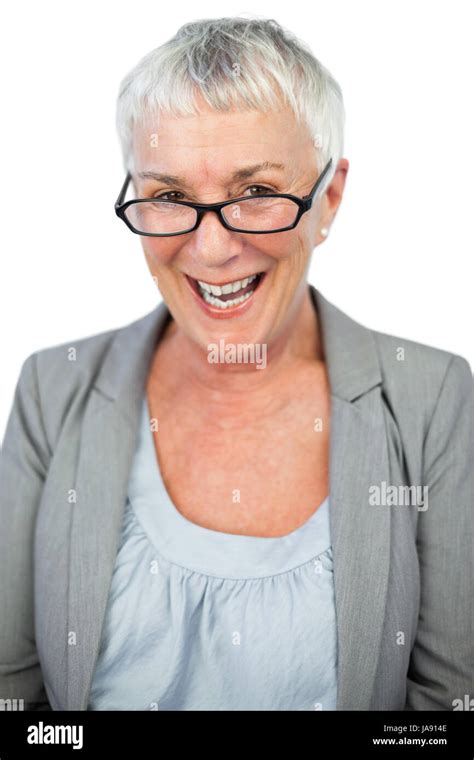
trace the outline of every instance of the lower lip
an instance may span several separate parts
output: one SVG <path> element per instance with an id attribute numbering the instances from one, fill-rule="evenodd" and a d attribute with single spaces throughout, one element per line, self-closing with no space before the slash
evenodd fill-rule
<path id="1" fill-rule="evenodd" d="M 196 291 L 190 278 L 186 275 L 184 275 L 193 296 L 203 312 L 215 319 L 227 319 L 242 315 L 250 309 L 252 304 L 264 285 L 267 278 L 265 273 L 263 273 L 257 287 L 253 292 L 251 296 L 241 303 L 225 309 L 208 304 Z"/>

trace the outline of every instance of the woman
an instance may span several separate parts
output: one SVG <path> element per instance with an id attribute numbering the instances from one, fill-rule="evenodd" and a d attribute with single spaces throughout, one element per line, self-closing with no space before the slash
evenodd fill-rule
<path id="1" fill-rule="evenodd" d="M 472 374 L 465 358 L 363 327 L 326 300 L 306 279 L 312 250 L 326 239 L 342 198 L 349 163 L 343 157 L 343 104 L 339 86 L 306 47 L 272 20 L 222 19 L 185 24 L 175 37 L 145 57 L 123 81 L 118 100 L 118 123 L 127 175 L 115 207 L 118 215 L 140 237 L 148 267 L 164 299 L 154 311 L 126 327 L 36 352 L 24 361 L 2 450 L 0 698 L 25 700 L 27 709 L 255 710 L 451 710 L 471 689 L 470 597 L 472 480 Z"/>

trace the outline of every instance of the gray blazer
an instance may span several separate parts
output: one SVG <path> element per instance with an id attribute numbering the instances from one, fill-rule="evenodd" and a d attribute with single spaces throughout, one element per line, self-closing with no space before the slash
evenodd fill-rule
<path id="1" fill-rule="evenodd" d="M 308 286 L 319 316 L 332 396 L 330 468 L 331 517 L 338 644 L 338 710 L 453 710 L 453 701 L 473 692 L 472 570 L 473 562 L 472 524 L 474 500 L 473 379 L 469 363 L 460 356 L 363 327 L 326 300 L 313 286 Z M 26 709 L 86 710 L 116 553 L 147 372 L 156 342 L 171 313 L 163 302 L 149 314 L 124 327 L 35 352 L 26 358 L 19 376 L 0 458 L 0 699 L 23 699 Z M 399 495 L 408 486 L 428 486 L 428 501 L 390 503 L 372 504 L 375 486 L 383 495 L 384 483 Z"/>

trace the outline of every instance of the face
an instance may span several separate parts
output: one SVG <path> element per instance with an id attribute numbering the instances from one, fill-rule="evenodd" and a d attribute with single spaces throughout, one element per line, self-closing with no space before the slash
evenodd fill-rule
<path id="1" fill-rule="evenodd" d="M 289 325 L 307 292 L 306 275 L 312 251 L 323 239 L 319 228 L 329 226 L 340 202 L 347 167 L 342 159 L 330 189 L 321 200 L 317 195 L 310 210 L 303 215 L 295 229 L 279 233 L 254 235 L 224 229 L 215 213 L 205 214 L 197 231 L 173 237 L 140 237 L 149 269 L 179 329 L 205 350 L 210 342 L 271 344 Z M 133 145 L 134 159 L 133 183 L 136 197 L 164 197 L 169 200 L 185 200 L 203 203 L 213 203 L 243 196 L 257 196 L 266 192 L 289 193 L 301 197 L 309 193 L 318 176 L 315 149 L 310 134 L 297 125 L 291 110 L 284 108 L 277 112 L 242 111 L 216 112 L 200 100 L 200 115 L 175 118 L 162 113 L 158 123 L 144 122 L 135 128 Z M 216 307 L 203 293 L 197 281 L 212 286 L 232 285 L 232 293 L 221 293 L 222 300 L 234 302 L 229 308 Z M 235 171 L 266 162 L 281 166 L 260 169 L 243 178 L 231 178 Z M 164 174 L 179 178 L 175 181 L 139 176 L 145 173 Z M 256 278 L 245 284 L 247 278 Z"/>

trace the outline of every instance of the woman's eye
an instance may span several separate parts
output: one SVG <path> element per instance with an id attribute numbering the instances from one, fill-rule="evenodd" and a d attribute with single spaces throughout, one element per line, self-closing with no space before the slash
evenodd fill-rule
<path id="1" fill-rule="evenodd" d="M 177 200 L 183 200 L 184 196 L 180 191 L 166 191 L 166 192 L 152 196 L 155 198 L 162 198 L 170 201 Z M 258 185 L 248 186 L 247 190 L 250 190 L 252 196 L 256 196 L 269 193 L 276 192 L 271 188 L 266 187 Z"/>
<path id="2" fill-rule="evenodd" d="M 260 194 L 266 194 L 274 192 L 271 188 L 266 187 L 264 186 L 254 185 L 247 188 L 250 190 L 257 189 L 262 191 L 261 193 L 257 193 L 257 195 Z"/>
<path id="3" fill-rule="evenodd" d="M 178 191 L 168 191 L 166 192 L 158 195 L 152 196 L 155 198 L 164 198 L 164 199 L 173 201 L 174 200 L 182 200 L 182 197 L 181 198 L 177 197 L 166 197 L 169 196 L 180 196 L 184 195 Z"/>

